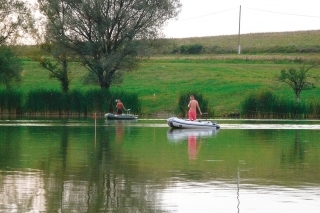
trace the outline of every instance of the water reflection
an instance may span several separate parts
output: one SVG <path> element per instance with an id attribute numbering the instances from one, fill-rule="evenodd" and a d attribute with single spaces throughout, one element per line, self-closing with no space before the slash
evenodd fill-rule
<path id="1" fill-rule="evenodd" d="M 105 122 L 107 130 L 113 131 L 113 127 L 115 128 L 116 138 L 117 143 L 121 143 L 123 140 L 125 132 L 130 132 L 131 127 L 139 121 L 135 120 L 110 120 L 106 119 Z"/>
<path id="2" fill-rule="evenodd" d="M 284 129 L 222 129 L 218 131 L 194 130 L 171 130 L 167 127 L 152 123 L 117 121 L 109 122 L 103 119 L 98 120 L 96 140 L 93 120 L 79 121 L 49 121 L 41 120 L 41 125 L 10 125 L 0 125 L 0 212 L 291 212 L 301 212 L 306 210 L 312 213 L 318 212 L 320 195 L 320 147 L 319 140 L 320 132 L 316 130 Z"/>
<path id="3" fill-rule="evenodd" d="M 316 213 L 320 209 L 320 204 L 318 203 L 320 187 L 313 187 L 293 188 L 277 186 L 264 186 L 258 185 L 242 184 L 240 190 L 240 196 L 237 195 L 237 184 L 232 181 L 193 182 L 182 182 L 173 184 L 161 192 L 161 197 L 163 209 L 169 212 L 195 212 L 208 213 L 215 212 L 228 213 L 237 212 L 254 213 L 258 212 L 265 213 L 274 212 L 289 213 L 312 212 Z"/>
<path id="4" fill-rule="evenodd" d="M 46 210 L 45 183 L 43 179 L 40 171 L 11 172 L 3 173 L 0 170 L 0 177 L 2 177 L 0 182 L 1 186 L 0 206 L 0 212 L 45 212 Z"/>
<path id="5" fill-rule="evenodd" d="M 172 129 L 172 128 L 168 130 L 167 135 L 168 138 L 170 142 L 174 142 L 174 143 L 178 142 L 182 142 L 191 137 L 200 138 L 205 139 L 203 138 L 208 138 L 214 136 L 218 133 L 219 130 L 203 129 Z"/>
<path id="6" fill-rule="evenodd" d="M 210 137 L 216 135 L 219 130 L 205 129 L 170 129 L 167 134 L 167 136 L 170 142 L 176 143 L 178 142 L 182 142 L 186 140 L 188 141 L 188 147 L 189 159 L 191 160 L 195 160 L 201 148 L 201 144 L 205 141 L 203 140 Z"/>

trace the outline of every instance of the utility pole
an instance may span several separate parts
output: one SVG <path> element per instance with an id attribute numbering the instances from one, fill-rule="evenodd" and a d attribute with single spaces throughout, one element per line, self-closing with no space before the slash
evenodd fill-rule
<path id="1" fill-rule="evenodd" d="M 238 54 L 241 54 L 240 37 L 240 30 L 241 16 L 241 6 L 240 4 L 239 17 L 239 24 L 238 39 Z"/>

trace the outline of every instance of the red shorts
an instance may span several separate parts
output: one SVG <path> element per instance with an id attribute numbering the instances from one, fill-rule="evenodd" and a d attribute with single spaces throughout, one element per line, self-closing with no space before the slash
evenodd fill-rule
<path id="1" fill-rule="evenodd" d="M 189 118 L 189 120 L 193 120 L 191 121 L 196 120 L 196 111 L 190 111 L 188 112 Z"/>

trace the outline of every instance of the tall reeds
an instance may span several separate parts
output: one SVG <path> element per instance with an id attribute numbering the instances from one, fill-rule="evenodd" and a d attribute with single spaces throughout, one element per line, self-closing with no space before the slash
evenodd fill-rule
<path id="1" fill-rule="evenodd" d="M 23 95 L 21 91 L 9 89 L 2 89 L 4 90 L 0 90 L 0 112 L 3 113 L 21 113 L 22 109 Z"/>
<path id="2" fill-rule="evenodd" d="M 132 113 L 138 114 L 141 108 L 137 94 L 120 91 L 113 91 L 97 89 L 85 90 L 82 91 L 78 90 L 71 90 L 68 94 L 57 90 L 53 90 L 37 89 L 38 90 L 33 90 L 25 94 L 21 92 L 13 90 L 0 90 L 0 113 L 17 113 L 21 114 L 25 113 L 32 114 L 56 114 L 63 115 L 82 114 L 84 115 L 96 113 L 114 112 L 115 99 L 120 98 L 127 108 L 130 107 Z"/>
<path id="3" fill-rule="evenodd" d="M 40 113 L 44 114 L 49 113 L 62 113 L 63 109 L 62 108 L 63 103 L 61 98 L 62 94 L 62 92 L 54 90 L 44 90 L 40 89 L 38 90 L 30 91 L 27 95 L 26 97 L 25 108 L 24 110 L 29 113 Z"/>
<path id="4" fill-rule="evenodd" d="M 308 118 L 320 118 L 320 103 L 316 102 L 312 103 L 300 102 L 298 103 L 294 100 L 289 100 L 275 96 L 271 91 L 261 91 L 259 92 L 253 93 L 247 96 L 241 104 L 241 117 L 246 118 L 267 118 L 290 119 L 295 118 L 299 119 Z"/>

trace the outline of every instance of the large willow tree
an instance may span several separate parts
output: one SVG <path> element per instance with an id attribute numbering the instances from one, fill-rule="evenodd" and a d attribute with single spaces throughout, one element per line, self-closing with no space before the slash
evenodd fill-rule
<path id="1" fill-rule="evenodd" d="M 66 11 L 64 14 L 64 33 L 66 40 L 65 45 L 68 49 L 73 51 L 83 64 L 89 71 L 88 79 L 97 83 L 102 88 L 108 89 L 114 80 L 120 77 L 124 71 L 128 70 L 135 66 L 139 60 L 140 56 L 147 54 L 147 46 L 150 41 L 160 35 L 161 29 L 168 20 L 176 17 L 180 10 L 181 5 L 179 0 L 66 0 L 62 2 Z M 46 2 L 55 1 L 53 0 L 37 0 L 42 5 Z"/>

